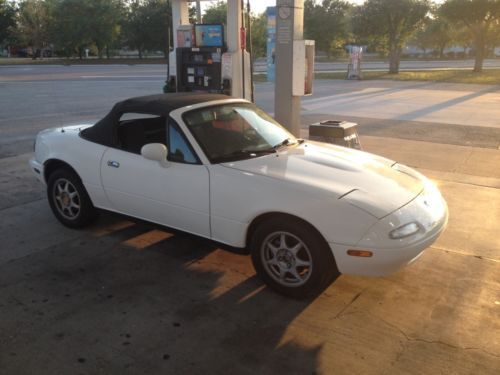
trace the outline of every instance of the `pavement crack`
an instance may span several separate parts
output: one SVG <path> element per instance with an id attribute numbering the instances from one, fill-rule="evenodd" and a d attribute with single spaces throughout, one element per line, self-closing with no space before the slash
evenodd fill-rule
<path id="1" fill-rule="evenodd" d="M 342 316 L 347 309 L 368 289 L 369 288 L 365 288 L 359 292 L 352 298 L 350 302 L 345 305 L 334 318 L 335 319 L 336 319 Z"/>
<path id="2" fill-rule="evenodd" d="M 477 259 L 496 263 L 500 263 L 500 260 L 498 259 L 491 258 L 480 255 L 468 253 L 451 249 L 434 245 L 429 248 L 433 249 L 450 253 L 473 257 Z"/>
<path id="3" fill-rule="evenodd" d="M 455 345 L 439 340 L 427 340 L 422 338 L 412 337 L 409 335 L 396 325 L 391 323 L 384 319 L 369 312 L 365 312 L 369 315 L 381 321 L 381 322 L 397 331 L 405 338 L 407 342 L 420 342 L 428 344 L 432 344 L 441 345 L 454 349 L 459 350 L 473 350 L 482 352 L 488 355 L 493 357 L 500 358 L 500 355 L 488 351 L 478 347 L 463 347 Z M 399 359 L 403 353 L 399 353 L 397 359 Z M 403 349 L 403 351 L 407 349 Z"/>

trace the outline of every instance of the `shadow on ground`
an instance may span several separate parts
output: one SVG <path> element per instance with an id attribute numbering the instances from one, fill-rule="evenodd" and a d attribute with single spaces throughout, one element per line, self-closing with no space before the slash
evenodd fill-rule
<path id="1" fill-rule="evenodd" d="M 4 374 L 104 373 L 291 373 L 310 374 L 315 372 L 320 346 L 303 347 L 291 342 L 280 342 L 288 325 L 310 304 L 284 298 L 268 291 L 254 273 L 247 256 L 218 249 L 212 242 L 186 235 L 168 233 L 146 224 L 127 221 L 106 213 L 90 231 L 90 235 L 56 245 L 48 250 L 9 262 L 0 268 L 0 361 Z M 227 265 L 239 269 L 221 273 L 221 265 L 228 259 Z"/>

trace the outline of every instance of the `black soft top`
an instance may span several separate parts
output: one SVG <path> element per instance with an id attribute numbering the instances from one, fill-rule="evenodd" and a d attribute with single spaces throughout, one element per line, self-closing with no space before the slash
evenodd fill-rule
<path id="1" fill-rule="evenodd" d="M 228 99 L 232 97 L 220 94 L 194 93 L 169 93 L 165 94 L 158 94 L 131 98 L 117 103 L 107 115 L 91 127 L 84 129 L 81 133 L 82 137 L 90 141 L 109 146 L 113 146 L 116 142 L 117 127 L 120 117 L 125 113 L 135 113 L 148 114 L 162 116 L 168 116 L 170 112 L 176 109 L 205 102 L 219 100 Z"/>

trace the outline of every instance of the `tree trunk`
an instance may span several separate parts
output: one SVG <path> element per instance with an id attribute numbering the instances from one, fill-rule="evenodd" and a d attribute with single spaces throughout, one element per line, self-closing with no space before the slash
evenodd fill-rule
<path id="1" fill-rule="evenodd" d="M 440 47 L 439 58 L 442 59 L 443 59 L 444 55 L 444 51 L 445 47 L 443 46 Z"/>
<path id="2" fill-rule="evenodd" d="M 110 53 L 109 46 L 106 46 L 106 57 L 109 61 L 110 57 Z"/>
<path id="3" fill-rule="evenodd" d="M 138 49 L 139 57 L 139 59 L 142 59 L 143 58 L 143 54 L 142 49 L 140 46 Z"/>
<path id="4" fill-rule="evenodd" d="M 392 74 L 397 74 L 399 73 L 400 59 L 400 49 L 396 47 L 391 47 L 389 54 L 389 73 Z"/>
<path id="5" fill-rule="evenodd" d="M 484 36 L 482 32 L 479 32 L 475 39 L 475 60 L 473 72 L 482 72 L 483 68 L 484 55 L 485 51 L 485 40 Z"/>

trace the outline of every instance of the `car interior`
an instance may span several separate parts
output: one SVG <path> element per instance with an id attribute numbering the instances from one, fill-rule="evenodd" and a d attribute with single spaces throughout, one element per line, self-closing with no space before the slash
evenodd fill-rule
<path id="1" fill-rule="evenodd" d="M 226 154 L 249 147 L 254 143 L 250 138 L 257 136 L 250 125 L 242 118 L 235 113 L 213 113 L 213 117 L 207 117 L 206 112 L 197 114 L 190 117 L 191 123 L 190 128 L 209 157 L 213 159 Z"/>
<path id="2" fill-rule="evenodd" d="M 142 147 L 149 143 L 159 143 L 166 144 L 167 140 L 166 127 L 166 118 L 161 116 L 156 116 L 152 117 L 146 117 L 121 120 L 118 127 L 118 147 L 122 150 L 138 154 L 140 154 Z"/>

